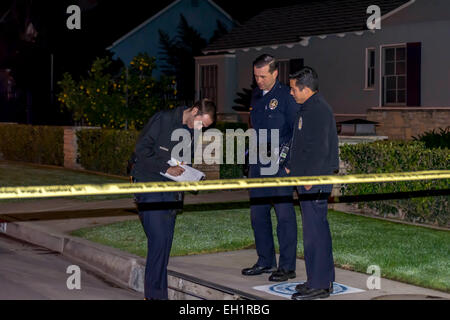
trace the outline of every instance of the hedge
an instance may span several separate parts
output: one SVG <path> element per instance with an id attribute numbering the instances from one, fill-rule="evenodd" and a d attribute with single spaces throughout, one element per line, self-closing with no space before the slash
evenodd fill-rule
<path id="1" fill-rule="evenodd" d="M 384 141 L 369 144 L 347 145 L 341 147 L 341 158 L 348 166 L 347 174 L 379 173 L 408 172 L 434 170 L 448 170 L 450 166 L 450 149 L 428 149 L 423 142 L 404 142 Z M 419 223 L 439 224 L 445 226 L 449 224 L 450 209 L 449 196 L 441 196 L 400 200 L 391 200 L 363 203 L 359 206 L 372 209 L 384 216 L 394 215 L 408 221 Z M 415 191 L 448 189 L 450 185 L 448 180 L 407 182 L 348 185 L 343 186 L 342 191 L 344 195 L 390 193 Z"/>
<path id="2" fill-rule="evenodd" d="M 136 131 L 102 130 L 88 129 L 90 130 L 81 130 L 77 132 L 79 161 L 84 169 L 116 175 L 126 176 L 127 172 L 127 163 L 135 147 L 139 133 Z"/>
<path id="3" fill-rule="evenodd" d="M 104 130 L 82 130 L 77 132 L 79 161 L 83 168 L 94 171 L 125 176 L 126 174 L 127 162 L 131 155 L 135 147 L 139 133 L 140 132 L 134 131 Z M 229 179 L 242 177 L 243 169 L 243 165 L 221 165 L 220 174 L 221 179 Z M 237 129 L 241 128 L 247 131 L 247 125 L 243 124 L 223 123 L 217 123 L 215 128 L 225 133 L 227 129 Z"/>
<path id="4" fill-rule="evenodd" d="M 10 124 L 2 124 L 0 127 L 0 152 L 5 160 L 29 162 L 41 164 L 60 166 L 64 166 L 64 129 L 61 127 L 35 126 Z"/>
<path id="5" fill-rule="evenodd" d="M 226 139 L 224 139 L 223 163 L 220 167 L 220 179 L 238 179 L 243 177 L 244 173 L 244 165 L 234 165 L 226 164 Z M 232 123 L 218 122 L 215 127 L 217 129 L 221 131 L 225 136 L 226 130 L 230 129 L 235 130 L 241 129 L 247 132 L 248 128 L 248 125 L 243 123 Z M 237 153 L 237 147 L 235 143 L 235 158 L 237 158 L 236 151 Z"/>

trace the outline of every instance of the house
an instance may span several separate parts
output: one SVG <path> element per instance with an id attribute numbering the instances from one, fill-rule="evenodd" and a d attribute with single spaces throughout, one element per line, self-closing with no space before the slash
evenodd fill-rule
<path id="1" fill-rule="evenodd" d="M 162 55 L 161 55 L 159 30 L 162 30 L 172 38 L 176 36 L 181 14 L 185 17 L 189 25 L 199 32 L 204 39 L 208 40 L 212 37 L 217 27 L 218 21 L 230 31 L 234 26 L 234 19 L 222 9 L 213 0 L 176 0 L 159 12 L 153 12 L 149 14 L 151 17 L 116 41 L 107 49 L 114 53 L 114 58 L 120 58 L 127 66 L 138 53 L 145 52 L 152 56 L 157 58 L 156 62 L 158 67 L 153 76 L 159 77 L 161 70 Z"/>
<path id="2" fill-rule="evenodd" d="M 196 83 L 197 97 L 216 96 L 221 118 L 230 121 L 239 121 L 239 116 L 233 109 L 238 92 L 252 85 L 252 61 L 261 54 L 267 53 L 278 57 L 280 64 L 280 81 L 288 84 L 290 71 L 302 65 L 310 66 L 317 70 L 320 78 L 321 91 L 333 108 L 338 121 L 361 119 L 379 123 L 377 133 L 395 139 L 408 139 L 430 129 L 444 128 L 450 125 L 450 8 L 450 0 L 328 0 L 265 10 L 241 26 L 236 27 L 229 33 L 211 44 L 204 50 L 205 56 L 196 58 Z M 369 30 L 367 23 L 371 15 L 367 9 L 376 4 L 381 10 L 381 29 Z"/>

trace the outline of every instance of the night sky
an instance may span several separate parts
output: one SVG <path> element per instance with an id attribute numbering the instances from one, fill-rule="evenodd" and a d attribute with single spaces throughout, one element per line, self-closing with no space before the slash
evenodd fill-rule
<path id="1" fill-rule="evenodd" d="M 31 122 L 35 124 L 70 124 L 70 115 L 60 113 L 58 103 L 49 103 L 52 99 L 49 88 L 50 78 L 50 54 L 54 54 L 54 62 L 55 82 L 61 79 L 63 72 L 69 72 L 76 78 L 85 75 L 95 57 L 107 55 L 106 48 L 122 36 L 170 4 L 171 0 L 148 1 L 138 0 L 117 1 L 113 0 L 0 0 L 0 69 L 13 69 L 12 74 L 16 81 L 18 87 L 28 88 L 32 95 L 28 95 L 28 100 L 32 96 L 33 114 L 26 119 L 24 107 L 27 97 L 26 89 L 21 94 L 21 100 L 17 102 L 21 107 L 17 121 L 22 122 Z M 320 0 L 301 0 L 253 1 L 215 0 L 215 2 L 234 18 L 237 23 L 243 23 L 266 8 L 296 4 L 303 1 L 322 1 Z M 66 29 L 66 21 L 69 16 L 66 12 L 67 6 L 77 3 L 82 9 L 82 30 L 70 30 Z M 24 32 L 26 21 L 32 21 L 38 35 L 33 43 L 20 40 Z M 7 12 L 6 19 L 2 19 Z"/>

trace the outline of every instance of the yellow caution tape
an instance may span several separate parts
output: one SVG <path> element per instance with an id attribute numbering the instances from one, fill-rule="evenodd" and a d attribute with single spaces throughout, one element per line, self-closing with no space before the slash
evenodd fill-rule
<path id="1" fill-rule="evenodd" d="M 337 176 L 299 177 L 252 179 L 220 180 L 216 180 L 196 182 L 186 182 L 182 183 L 174 182 L 155 182 L 149 183 L 127 184 L 85 185 L 45 186 L 17 187 L 6 187 L 0 188 L 0 199 L 44 198 L 107 195 L 131 194 L 165 192 L 198 191 L 244 189 L 275 187 L 281 187 L 309 185 L 353 184 L 408 181 L 435 180 L 450 179 L 450 171 L 431 171 L 404 173 L 367 174 L 359 175 Z"/>

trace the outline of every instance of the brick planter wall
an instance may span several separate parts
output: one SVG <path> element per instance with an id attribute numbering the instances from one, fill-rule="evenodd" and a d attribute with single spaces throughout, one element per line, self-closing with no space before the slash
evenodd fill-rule
<path id="1" fill-rule="evenodd" d="M 64 166 L 65 168 L 81 170 L 83 169 L 81 165 L 77 161 L 77 151 L 78 149 L 76 133 L 79 128 L 69 127 L 64 127 Z"/>
<path id="2" fill-rule="evenodd" d="M 429 131 L 440 128 L 444 129 L 450 126 L 450 107 L 431 108 L 421 107 L 414 108 L 408 107 L 397 107 L 395 108 L 388 107 L 384 108 L 373 108 L 368 110 L 367 120 L 377 122 L 381 125 L 377 129 L 377 135 L 382 136 L 388 136 L 390 140 L 412 140 L 412 138 Z"/>

